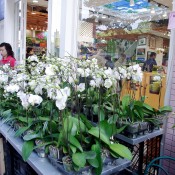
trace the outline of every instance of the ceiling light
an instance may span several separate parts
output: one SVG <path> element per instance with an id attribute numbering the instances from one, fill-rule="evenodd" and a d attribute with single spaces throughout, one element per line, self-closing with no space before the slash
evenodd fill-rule
<path id="1" fill-rule="evenodd" d="M 102 16 L 103 20 L 104 19 L 108 17 L 105 15 Z"/>
<path id="2" fill-rule="evenodd" d="M 38 0 L 33 0 L 33 3 L 38 3 Z"/>
<path id="3" fill-rule="evenodd" d="M 153 14 L 155 13 L 155 9 L 153 8 L 151 8 L 151 12 L 150 10 L 151 14 Z"/>
<path id="4" fill-rule="evenodd" d="M 166 17 L 167 17 L 167 12 L 166 12 L 161 16 Z"/>
<path id="5" fill-rule="evenodd" d="M 36 14 L 35 10 L 34 12 L 34 7 L 32 7 L 32 11 L 31 14 Z"/>
<path id="6" fill-rule="evenodd" d="M 130 6 L 135 6 L 135 4 L 134 0 L 130 0 Z"/>

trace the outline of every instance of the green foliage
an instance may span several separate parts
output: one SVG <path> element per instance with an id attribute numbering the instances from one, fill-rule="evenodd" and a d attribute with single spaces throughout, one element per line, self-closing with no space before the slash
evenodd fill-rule
<path id="1" fill-rule="evenodd" d="M 22 149 L 22 157 L 24 161 L 26 161 L 32 152 L 34 147 L 34 141 L 33 140 L 29 140 L 31 141 L 24 142 Z"/>

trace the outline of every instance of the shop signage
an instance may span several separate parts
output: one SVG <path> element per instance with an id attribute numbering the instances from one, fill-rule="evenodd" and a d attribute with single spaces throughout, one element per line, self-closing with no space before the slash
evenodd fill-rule
<path id="1" fill-rule="evenodd" d="M 168 29 L 175 29 L 175 10 L 173 13 L 172 11 L 169 15 L 169 18 Z"/>

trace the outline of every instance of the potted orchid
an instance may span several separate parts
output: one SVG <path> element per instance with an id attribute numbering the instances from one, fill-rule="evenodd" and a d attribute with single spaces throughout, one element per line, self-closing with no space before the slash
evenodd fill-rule
<path id="1" fill-rule="evenodd" d="M 130 71 L 137 68 L 128 69 L 124 68 L 115 69 L 99 68 L 96 59 L 88 60 L 81 60 L 71 57 L 64 58 L 48 57 L 45 62 L 38 61 L 36 65 L 32 67 L 31 75 L 27 73 L 24 68 L 17 69 L 6 85 L 1 88 L 5 94 L 3 97 L 4 102 L 12 98 L 10 107 L 13 114 L 13 117 L 9 115 L 8 118 L 12 118 L 22 124 L 17 130 L 15 135 L 19 136 L 23 135 L 24 142 L 22 154 L 24 160 L 27 160 L 33 150 L 41 150 L 40 155 L 46 155 L 48 148 L 51 156 L 54 150 L 61 150 L 64 155 L 69 156 L 69 160 L 73 163 L 73 169 L 77 171 L 88 165 L 92 167 L 96 170 L 97 174 L 101 173 L 103 164 L 102 161 L 102 148 L 109 151 L 112 157 L 122 157 L 130 159 L 132 158 L 131 151 L 111 138 L 125 128 L 116 128 L 116 123 L 118 116 L 118 107 L 120 104 L 120 99 L 119 95 L 116 91 L 118 84 L 118 80 L 131 77 Z M 96 115 L 97 119 L 95 124 L 88 120 L 86 116 L 82 114 L 82 107 L 90 107 L 93 115 Z M 11 108 L 13 103 L 17 103 L 16 109 Z M 136 78 L 137 70 L 134 70 L 135 75 L 131 78 Z M 84 77 L 84 82 L 80 81 L 81 77 Z M 56 161 L 61 157 L 55 156 Z M 6 75 L 3 71 L 2 76 Z"/>

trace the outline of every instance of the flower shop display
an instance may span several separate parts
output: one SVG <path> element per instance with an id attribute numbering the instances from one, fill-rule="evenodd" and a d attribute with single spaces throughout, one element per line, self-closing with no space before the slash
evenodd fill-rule
<path id="1" fill-rule="evenodd" d="M 81 60 L 71 57 L 61 58 L 49 57 L 43 62 L 37 61 L 34 66 L 30 65 L 30 72 L 23 66 L 19 66 L 14 70 L 10 70 L 9 66 L 5 65 L 0 68 L 0 105 L 0 115 L 3 123 L 7 123 L 16 130 L 15 137 L 21 137 L 24 141 L 22 156 L 26 161 L 34 149 L 39 156 L 43 157 L 47 156 L 53 164 L 63 167 L 62 163 L 65 162 L 67 163 L 65 171 L 81 172 L 89 166 L 88 170 L 96 174 L 101 174 L 105 164 L 105 160 L 110 159 L 109 163 L 115 166 L 116 159 L 120 157 L 132 160 L 132 155 L 129 149 L 117 141 L 113 136 L 129 128 L 130 123 L 138 125 L 140 130 L 145 130 L 144 125 L 143 126 L 138 122 L 150 122 L 155 123 L 153 117 L 171 110 L 165 107 L 156 111 L 152 108 L 144 104 L 144 99 L 136 101 L 129 96 L 124 96 L 122 101 L 120 95 L 120 81 L 124 79 L 129 79 L 136 82 L 141 82 L 142 78 L 142 72 L 139 65 L 133 65 L 127 68 L 121 67 L 113 69 L 102 68 L 98 67 L 96 59 L 88 60 Z M 35 60 L 35 58 L 30 57 L 30 60 Z"/>

